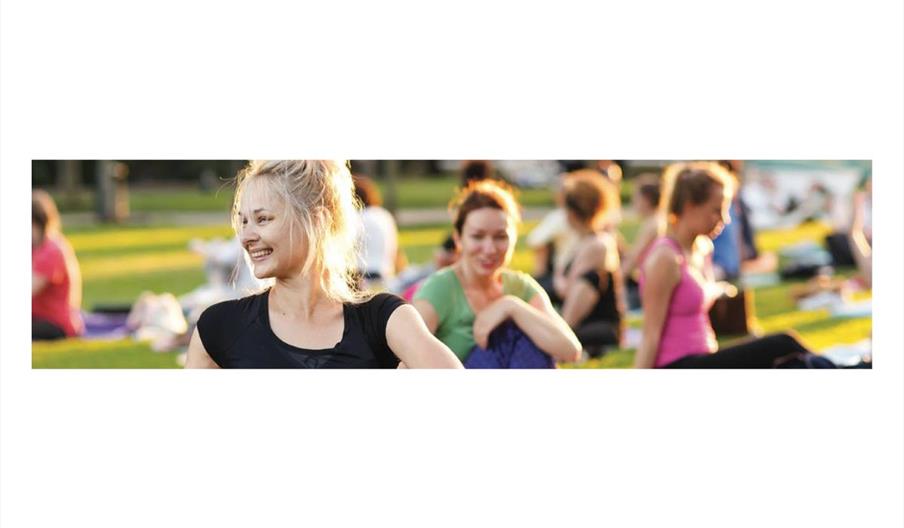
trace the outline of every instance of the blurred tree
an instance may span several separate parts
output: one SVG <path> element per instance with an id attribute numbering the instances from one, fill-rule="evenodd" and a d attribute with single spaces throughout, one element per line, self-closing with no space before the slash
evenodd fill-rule
<path id="1" fill-rule="evenodd" d="M 397 188 L 398 166 L 398 160 L 383 160 L 380 164 L 383 170 L 382 171 L 386 184 L 386 190 L 384 194 L 384 207 L 395 217 L 398 207 L 398 193 Z"/>
<path id="2" fill-rule="evenodd" d="M 96 211 L 100 220 L 104 222 L 120 222 L 126 220 L 129 215 L 128 188 L 128 179 L 129 168 L 125 163 L 112 161 L 102 161 L 97 164 Z"/>
<path id="3" fill-rule="evenodd" d="M 59 191 L 59 200 L 61 204 L 67 207 L 74 207 L 79 202 L 82 189 L 82 162 L 79 160 L 60 160 L 56 162 L 57 176 L 57 187 Z"/>

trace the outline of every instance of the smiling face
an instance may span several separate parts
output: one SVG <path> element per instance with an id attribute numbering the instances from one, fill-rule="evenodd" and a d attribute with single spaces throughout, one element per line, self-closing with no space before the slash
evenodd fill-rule
<path id="1" fill-rule="evenodd" d="M 238 213 L 239 236 L 243 247 L 249 256 L 255 277 L 259 279 L 270 278 L 287 278 L 297 275 L 303 267 L 305 255 L 305 244 L 300 229 L 290 229 L 289 210 L 283 200 L 269 188 L 263 179 L 256 179 L 249 182 L 242 195 Z"/>
<path id="2" fill-rule="evenodd" d="M 707 200 L 701 204 L 686 204 L 688 216 L 696 233 L 714 238 L 718 236 L 726 225 L 730 223 L 729 211 L 731 203 L 731 193 L 726 193 L 722 185 L 714 185 Z"/>
<path id="3" fill-rule="evenodd" d="M 453 235 L 461 253 L 461 265 L 465 267 L 476 276 L 487 276 L 492 275 L 510 262 L 514 250 L 516 239 L 516 229 L 513 219 L 501 209 L 489 207 L 483 207 L 472 211 L 467 215 L 460 233 L 456 232 Z"/>

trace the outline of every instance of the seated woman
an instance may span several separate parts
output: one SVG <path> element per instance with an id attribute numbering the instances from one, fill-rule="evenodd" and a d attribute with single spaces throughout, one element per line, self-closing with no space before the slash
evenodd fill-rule
<path id="1" fill-rule="evenodd" d="M 363 368 L 434 367 L 462 368 L 456 357 L 427 330 L 417 312 L 398 297 L 385 293 L 376 295 L 355 288 L 358 257 L 356 250 L 357 234 L 353 221 L 358 212 L 354 202 L 352 177 L 344 161 L 289 160 L 283 161 L 253 161 L 238 176 L 233 208 L 233 223 L 257 279 L 273 279 L 273 286 L 259 294 L 215 304 L 201 313 L 186 358 L 186 368 Z"/>
<path id="2" fill-rule="evenodd" d="M 402 264 L 403 254 L 399 251 L 398 238 L 398 229 L 394 218 L 390 212 L 382 207 L 382 198 L 376 185 L 370 178 L 360 175 L 353 176 L 355 193 L 363 208 L 360 214 L 362 225 L 361 239 L 362 243 L 359 265 L 359 270 L 365 287 L 379 289 L 395 277 L 398 264 Z"/>
<path id="3" fill-rule="evenodd" d="M 32 197 L 32 340 L 47 340 L 78 336 L 83 333 L 84 327 L 80 312 L 81 294 L 81 277 L 77 260 L 71 246 L 62 234 L 59 213 L 50 195 L 43 191 L 34 191 Z"/>
<path id="4" fill-rule="evenodd" d="M 658 174 L 647 173 L 638 176 L 635 186 L 632 201 L 632 208 L 640 221 L 640 225 L 632 243 L 625 253 L 621 267 L 623 276 L 626 282 L 627 295 L 630 309 L 640 309 L 640 301 L 635 274 L 640 268 L 652 244 L 665 231 L 665 222 L 659 211 L 660 193 L 660 178 Z"/>
<path id="5" fill-rule="evenodd" d="M 467 368 L 553 368 L 556 361 L 576 361 L 580 356 L 580 344 L 572 331 L 556 312 L 542 288 L 528 274 L 508 269 L 517 239 L 517 225 L 520 220 L 519 206 L 505 184 L 491 180 L 473 181 L 462 189 L 452 203 L 454 221 L 453 238 L 461 256 L 455 263 L 432 274 L 414 296 L 413 304 L 426 323 L 428 329 L 449 347 Z"/>
<path id="6" fill-rule="evenodd" d="M 635 357 L 635 368 L 771 368 L 800 363 L 801 359 L 813 357 L 795 337 L 785 333 L 754 339 L 720 350 L 707 314 L 711 304 L 723 291 L 713 278 L 712 267 L 702 247 L 712 247 L 710 240 L 719 234 L 724 224 L 729 221 L 728 212 L 734 189 L 732 176 L 715 162 L 677 163 L 665 171 L 662 205 L 668 223 L 666 234 L 654 243 L 642 267 L 640 286 L 644 313 L 642 340 Z M 826 359 L 822 364 L 832 366 Z"/>
<path id="7" fill-rule="evenodd" d="M 573 259 L 562 268 L 556 269 L 553 284 L 557 294 L 562 300 L 561 312 L 563 318 L 575 332 L 585 349 L 594 357 L 604 346 L 617 345 L 621 342 L 625 309 L 623 287 L 617 242 L 614 236 L 606 229 L 609 212 L 618 202 L 618 195 L 614 187 L 596 171 L 586 170 L 569 174 L 563 185 L 564 207 L 570 228 L 579 235 Z"/>
<path id="8" fill-rule="evenodd" d="M 553 283 L 555 270 L 569 261 L 573 259 L 579 236 L 569 225 L 564 205 L 563 185 L 565 180 L 570 173 L 561 173 L 558 178 L 557 188 L 554 194 L 555 209 L 546 214 L 541 220 L 527 235 L 525 241 L 533 253 L 535 262 L 533 271 L 533 275 L 555 305 L 561 304 L 561 300 L 555 291 Z"/>
<path id="9" fill-rule="evenodd" d="M 450 232 L 444 240 L 434 251 L 432 261 L 422 265 L 407 268 L 398 279 L 388 285 L 390 290 L 401 294 L 404 299 L 411 301 L 425 279 L 437 270 L 452 264 L 458 259 L 458 254 L 452 234 Z M 486 160 L 467 160 L 461 162 L 460 183 L 462 187 L 466 187 L 470 182 L 496 178 L 493 162 Z"/>
<path id="10" fill-rule="evenodd" d="M 858 190 L 854 193 L 853 218 L 849 236 L 849 242 L 852 254 L 860 276 L 867 288 L 872 288 L 872 232 L 871 219 L 872 205 L 871 175 L 867 175 L 859 186 Z"/>

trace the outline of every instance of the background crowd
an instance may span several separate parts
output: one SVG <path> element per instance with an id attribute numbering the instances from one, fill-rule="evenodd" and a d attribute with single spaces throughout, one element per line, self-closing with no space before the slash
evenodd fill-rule
<path id="1" fill-rule="evenodd" d="M 737 159 L 676 162 L 626 177 L 622 164 L 610 160 L 556 161 L 552 207 L 539 217 L 524 239 L 532 254 L 532 270 L 513 269 L 512 262 L 523 212 L 519 199 L 530 171 L 503 170 L 513 162 L 469 161 L 457 163 L 458 186 L 448 197 L 451 220 L 444 240 L 438 240 L 429 262 L 408 262 L 395 216 L 384 205 L 371 163 L 351 163 L 359 218 L 349 224 L 360 244 L 356 266 L 357 288 L 395 293 L 413 305 L 429 330 L 468 368 L 530 368 L 583 363 L 619 349 L 632 349 L 634 367 L 744 368 L 833 366 L 841 362 L 811 352 L 793 332 L 758 336 L 750 301 L 752 280 L 775 277 L 797 279 L 793 293 L 799 303 L 828 306 L 836 312 L 870 310 L 849 302 L 849 292 L 871 289 L 871 184 L 868 170 L 861 175 L 853 193 L 841 194 L 817 180 L 802 200 L 764 199 L 777 186 L 767 178 L 745 179 L 746 165 Z M 33 194 L 33 282 L 32 313 L 33 340 L 133 336 L 149 340 L 156 351 L 184 350 L 203 310 L 215 303 L 244 296 L 269 285 L 251 272 L 239 238 L 215 242 L 193 241 L 193 249 L 205 255 L 207 283 L 183 295 L 147 292 L 119 309 L 83 311 L 81 274 L 75 252 L 62 233 L 60 216 L 49 193 L 36 189 Z M 819 248 L 801 245 L 780 256 L 757 248 L 757 217 L 766 208 L 780 221 L 802 223 L 826 218 L 832 227 Z M 869 351 L 846 363 L 868 367 Z M 634 222 L 629 237 L 622 231 L 626 216 Z"/>

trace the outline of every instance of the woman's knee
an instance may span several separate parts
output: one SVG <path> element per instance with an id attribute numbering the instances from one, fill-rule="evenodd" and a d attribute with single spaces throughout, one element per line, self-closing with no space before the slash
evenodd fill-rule
<path id="1" fill-rule="evenodd" d="M 769 347 L 778 350 L 790 352 L 808 352 L 808 349 L 803 345 L 799 336 L 795 331 L 792 330 L 783 332 L 771 334 L 763 338 L 769 345 Z"/>

